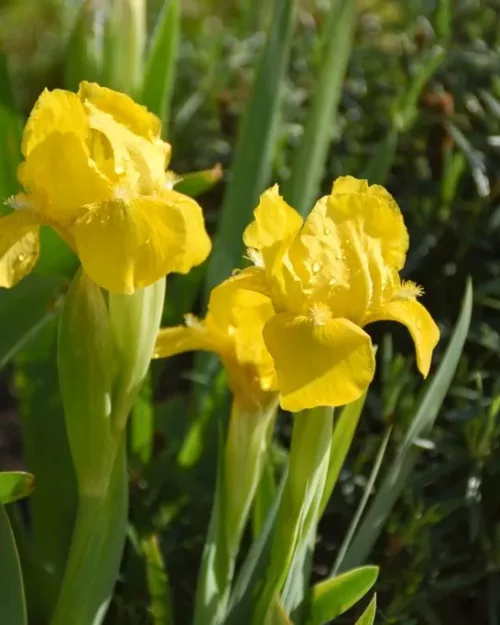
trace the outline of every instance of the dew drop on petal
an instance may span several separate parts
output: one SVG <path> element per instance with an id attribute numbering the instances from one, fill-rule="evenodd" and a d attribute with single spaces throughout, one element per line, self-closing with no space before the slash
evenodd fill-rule
<path id="1" fill-rule="evenodd" d="M 320 263 L 316 262 L 312 264 L 312 272 L 314 273 L 318 273 L 321 269 L 322 267 Z"/>

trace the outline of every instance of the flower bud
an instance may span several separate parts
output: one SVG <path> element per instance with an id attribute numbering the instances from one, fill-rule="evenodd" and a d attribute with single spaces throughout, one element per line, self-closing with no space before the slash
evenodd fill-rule
<path id="1" fill-rule="evenodd" d="M 114 460 L 115 441 L 111 429 L 112 390 L 113 386 L 112 353 L 112 342 L 107 308 L 102 291 L 81 269 L 76 274 L 68 291 L 60 318 L 58 345 L 58 362 L 60 390 L 64 408 L 67 433 L 77 476 L 80 493 L 99 495 L 106 491 L 110 470 L 110 465 Z"/>
<path id="2" fill-rule="evenodd" d="M 165 293 L 165 278 L 149 286 L 138 290 L 131 295 L 110 293 L 108 303 L 112 337 L 115 349 L 115 366 L 117 395 L 114 399 L 113 414 L 113 425 L 119 430 L 124 427 L 129 412 L 135 400 L 141 384 L 147 372 L 152 355 L 162 316 Z"/>

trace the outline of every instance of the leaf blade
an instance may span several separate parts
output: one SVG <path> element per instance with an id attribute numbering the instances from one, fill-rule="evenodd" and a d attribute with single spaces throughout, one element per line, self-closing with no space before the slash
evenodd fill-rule
<path id="1" fill-rule="evenodd" d="M 2 556 L 0 559 L 0 620 L 4 623 L 11 625 L 27 625 L 27 614 L 24 595 L 24 589 L 19 558 L 12 530 L 8 516 L 4 508 L 0 505 L 0 552 Z"/>
<path id="2" fill-rule="evenodd" d="M 294 208 L 303 216 L 307 215 L 315 198 L 319 192 L 329 147 L 338 106 L 342 92 L 342 85 L 351 49 L 357 3 L 356 0 L 338 0 L 333 2 L 323 37 L 325 42 L 324 53 L 314 95 L 301 142 L 295 156 L 289 181 L 285 188 L 285 197 Z"/>
<path id="3" fill-rule="evenodd" d="M 208 268 L 205 289 L 206 298 L 211 289 L 230 274 L 234 267 L 239 266 L 243 247 L 242 232 L 251 219 L 253 209 L 271 174 L 271 158 L 281 99 L 283 82 L 291 45 L 292 34 L 293 0 L 275 0 L 269 35 L 261 57 L 259 67 L 248 106 L 240 130 L 233 163 L 229 185 L 224 198 L 218 230 Z"/>
<path id="4" fill-rule="evenodd" d="M 324 625 L 346 611 L 354 605 L 367 593 L 374 584 L 378 576 L 379 568 L 375 566 L 366 566 L 352 570 L 334 578 L 329 579 L 314 586 L 311 592 L 311 610 L 307 625 Z"/>
<path id="5" fill-rule="evenodd" d="M 0 473 L 0 504 L 3 505 L 10 503 L 30 495 L 34 488 L 34 476 L 33 474 L 21 471 L 13 471 L 11 472 L 4 472 Z"/>
<path id="6" fill-rule="evenodd" d="M 387 472 L 372 502 L 342 563 L 340 570 L 345 570 L 364 562 L 368 556 L 413 467 L 420 452 L 412 443 L 431 429 L 453 378 L 468 333 L 472 312 L 472 282 L 468 279 L 459 317 L 439 368 L 429 383 L 423 400 L 420 404 L 393 463 Z"/>
<path id="7" fill-rule="evenodd" d="M 165 0 L 161 12 L 155 27 L 147 56 L 145 74 L 142 89 L 142 100 L 149 110 L 160 118 L 164 132 L 168 124 L 173 85 L 174 83 L 180 36 L 180 5 L 179 0 Z"/>

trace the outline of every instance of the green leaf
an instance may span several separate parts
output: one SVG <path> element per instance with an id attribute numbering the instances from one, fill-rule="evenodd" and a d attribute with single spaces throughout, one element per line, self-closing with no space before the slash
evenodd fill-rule
<path id="1" fill-rule="evenodd" d="M 274 530 L 271 560 L 266 572 L 264 586 L 257 602 L 253 623 L 257 625 L 263 622 L 267 616 L 276 593 L 280 592 L 287 579 L 295 555 L 305 543 L 309 543 L 311 530 L 317 524 L 319 508 L 324 489 L 330 453 L 333 423 L 333 409 L 328 407 L 320 407 L 295 414 L 288 474 L 279 513 Z"/>
<path id="2" fill-rule="evenodd" d="M 340 416 L 334 426 L 331 447 L 332 451 L 331 453 L 326 481 L 320 508 L 320 516 L 322 515 L 334 490 L 336 484 L 342 467 L 351 445 L 365 402 L 367 393 L 365 392 L 360 398 L 344 407 L 341 412 Z"/>
<path id="3" fill-rule="evenodd" d="M 123 440 L 116 458 L 107 491 L 103 496 L 86 495 L 79 498 L 78 512 L 70 550 L 62 584 L 54 612 L 49 625 L 102 625 L 118 576 L 126 536 L 128 504 L 128 478 L 125 448 L 125 441 Z"/>
<path id="4" fill-rule="evenodd" d="M 143 466 L 148 465 L 151 460 L 153 452 L 154 420 L 154 411 L 152 380 L 149 372 L 141 387 L 130 417 L 130 430 L 129 447 L 131 456 Z"/>
<path id="5" fill-rule="evenodd" d="M 165 0 L 152 37 L 146 61 L 146 66 L 142 92 L 142 101 L 148 109 L 159 117 L 165 132 L 168 125 L 170 106 L 173 90 L 180 35 L 180 0 Z"/>
<path id="6" fill-rule="evenodd" d="M 158 541 L 158 537 L 155 534 L 141 541 L 141 546 L 146 562 L 146 568 L 147 580 L 150 597 L 149 613 L 151 614 L 153 625 L 174 625 L 174 620 L 172 606 L 171 592 L 168 574 Z"/>
<path id="7" fill-rule="evenodd" d="M 81 80 L 102 82 L 102 47 L 99 35 L 100 29 L 99 20 L 103 18 L 97 10 L 96 3 L 92 0 L 84 0 L 79 11 L 68 45 L 64 67 L 64 85 L 67 90 L 77 91 Z"/>
<path id="8" fill-rule="evenodd" d="M 27 614 L 25 602 L 23 582 L 21 568 L 18 554 L 12 530 L 8 516 L 4 508 L 0 505 L 0 621 L 6 625 L 27 625 Z"/>
<path id="9" fill-rule="evenodd" d="M 68 554 L 77 506 L 75 473 L 70 454 L 59 390 L 56 357 L 57 318 L 53 314 L 43 327 L 14 360 L 14 380 L 23 436 L 23 453 L 27 469 L 36 476 L 36 488 L 26 503 L 30 513 L 30 548 L 21 551 L 28 603 L 38 622 L 48 623 L 58 591 Z M 38 300 L 27 298 L 27 307 L 38 307 Z M 16 289 L 23 287 L 29 277 L 7 294 L 13 294 Z"/>
<path id="10" fill-rule="evenodd" d="M 272 605 L 264 625 L 293 625 L 292 621 L 289 618 L 282 604 L 279 599 L 279 596 L 277 595 L 272 603 Z"/>
<path id="11" fill-rule="evenodd" d="M 468 280 L 459 317 L 452 336 L 449 342 L 438 370 L 429 382 L 422 400 L 416 411 L 409 428 L 393 462 L 389 468 L 372 502 L 342 563 L 341 571 L 361 564 L 366 561 L 394 505 L 404 488 L 421 452 L 415 444 L 417 440 L 431 431 L 452 381 L 466 340 L 471 320 L 473 296 L 471 280 Z"/>
<path id="12" fill-rule="evenodd" d="M 194 198 L 208 191 L 222 178 L 223 172 L 222 168 L 220 164 L 216 164 L 212 169 L 205 170 L 184 174 L 179 179 L 174 185 L 174 189 L 179 192 Z"/>
<path id="13" fill-rule="evenodd" d="M 15 107 L 5 55 L 0 54 L 0 177 L 0 215 L 5 212 L 4 201 L 18 190 L 16 172 L 17 166 L 21 159 L 21 121 Z"/>
<path id="14" fill-rule="evenodd" d="M 239 625 L 248 619 L 248 615 L 252 613 L 257 599 L 262 589 L 264 574 L 270 560 L 273 534 L 283 492 L 287 479 L 286 470 L 277 491 L 275 499 L 257 540 L 254 541 L 246 557 L 235 583 L 231 594 L 228 613 L 226 617 L 225 625 Z"/>
<path id="15" fill-rule="evenodd" d="M 226 581 L 229 574 L 227 567 L 229 559 L 227 551 L 228 547 L 226 537 L 225 492 L 225 478 L 224 447 L 222 432 L 220 428 L 219 434 L 217 482 L 209 528 L 202 557 L 196 593 L 196 601 L 194 625 L 209 625 L 213 623 L 222 623 L 224 614 L 220 611 L 225 609 L 225 605 L 221 603 L 220 595 L 226 588 Z"/>
<path id="16" fill-rule="evenodd" d="M 375 594 L 367 607 L 361 616 L 360 616 L 355 625 L 373 625 L 375 619 L 377 602 L 376 601 L 376 594 Z"/>
<path id="17" fill-rule="evenodd" d="M 30 473 L 16 471 L 14 472 L 4 472 L 0 473 L 0 504 L 7 504 L 30 495 L 34 488 L 34 476 Z"/>
<path id="18" fill-rule="evenodd" d="M 263 474 L 256 492 L 252 512 L 252 528 L 254 539 L 258 537 L 263 529 L 266 520 L 276 498 L 277 490 L 277 486 L 275 478 L 275 471 L 272 459 L 269 454 L 263 470 Z"/>
<path id="19" fill-rule="evenodd" d="M 58 308 L 58 304 L 62 283 L 60 279 L 31 275 L 25 278 L 11 290 L 0 289 L 0 327 L 8 328 L 8 332 L 0 332 L 0 369 L 4 367 L 54 316 Z"/>
<path id="20" fill-rule="evenodd" d="M 398 133 L 393 127 L 385 136 L 379 145 L 363 171 L 361 177 L 368 180 L 369 184 L 385 184 L 396 157 L 398 142 Z"/>
<path id="21" fill-rule="evenodd" d="M 365 566 L 345 573 L 339 576 L 320 583 L 312 588 L 310 602 L 310 615 L 306 625 L 324 625 L 345 612 L 358 602 L 370 589 L 374 584 L 378 576 L 379 568 L 375 566 Z"/>
<path id="22" fill-rule="evenodd" d="M 242 240 L 242 233 L 251 219 L 252 212 L 271 175 L 272 153 L 275 140 L 275 133 L 282 99 L 285 71 L 287 67 L 292 37 L 293 0 L 275 0 L 267 41 L 263 51 L 252 92 L 240 130 L 229 181 L 222 208 L 217 234 L 209 264 L 205 289 L 206 298 L 213 287 L 229 276 L 234 268 L 240 265 L 243 247 Z"/>
<path id="23" fill-rule="evenodd" d="M 452 9 L 452 0 L 437 0 L 435 7 L 432 21 L 435 29 L 440 39 L 445 43 L 449 41 L 452 31 L 452 18 L 454 13 Z"/>
<path id="24" fill-rule="evenodd" d="M 363 495 L 360 501 L 355 514 L 351 521 L 347 532 L 337 555 L 332 571 L 332 576 L 337 575 L 344 557 L 350 545 L 368 501 L 382 465 L 390 438 L 392 431 L 392 427 L 389 427 L 381 443 L 370 475 L 364 489 Z"/>
<path id="25" fill-rule="evenodd" d="M 301 141 L 295 155 L 289 180 L 285 188 L 285 199 L 305 217 L 311 209 L 314 201 L 319 194 L 326 161 L 335 126 L 335 120 L 340 99 L 347 65 L 351 50 L 357 2 L 353 0 L 335 0 L 331 5 L 330 14 L 324 28 L 321 65 L 314 93 L 312 94 L 311 106 Z"/>
<path id="26" fill-rule="evenodd" d="M 430 79 L 436 72 L 443 62 L 446 55 L 445 49 L 436 44 L 427 54 L 406 91 L 403 93 L 395 103 L 394 110 L 394 125 L 397 130 L 405 132 L 409 130 L 418 117 L 419 112 L 418 103 L 422 90 Z"/>

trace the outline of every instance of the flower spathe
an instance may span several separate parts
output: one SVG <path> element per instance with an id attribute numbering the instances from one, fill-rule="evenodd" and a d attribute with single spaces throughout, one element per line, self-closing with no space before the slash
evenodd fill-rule
<path id="1" fill-rule="evenodd" d="M 244 409 L 253 410 L 272 402 L 276 396 L 277 380 L 273 361 L 266 347 L 262 334 L 265 323 L 274 316 L 274 309 L 269 298 L 254 290 L 252 277 L 242 272 L 217 287 L 211 292 L 207 314 L 204 320 L 199 320 L 191 315 L 187 315 L 185 325 L 161 329 L 158 336 L 154 353 L 154 358 L 167 357 L 184 352 L 198 350 L 214 352 L 219 356 L 227 372 L 229 384 L 237 404 Z"/>
<path id="2" fill-rule="evenodd" d="M 255 265 L 237 275 L 237 281 L 247 281 L 249 288 L 264 297 L 273 310 L 262 329 L 265 345 L 275 364 L 281 406 L 291 412 L 323 405 L 338 406 L 354 401 L 366 390 L 374 375 L 375 364 L 373 347 L 369 335 L 362 329 L 369 323 L 380 320 L 398 321 L 407 327 L 415 343 L 418 367 L 424 378 L 428 374 L 433 350 L 439 339 L 439 330 L 427 310 L 416 300 L 423 290 L 414 283 L 400 280 L 399 273 L 405 262 L 409 241 L 402 215 L 394 199 L 383 187 L 350 177 L 343 177 L 334 182 L 331 194 L 319 200 L 305 221 L 280 197 L 277 185 L 264 193 L 254 214 L 255 219 L 244 232 L 244 242 Z"/>
<path id="3" fill-rule="evenodd" d="M 210 241 L 205 230 L 201 208 L 194 200 L 171 189 L 171 177 L 166 171 L 170 156 L 170 146 L 160 139 L 160 120 L 127 96 L 92 83 L 82 82 L 77 94 L 62 90 L 44 91 L 36 102 L 24 130 L 22 146 L 24 160 L 19 166 L 18 177 L 25 191 L 11 200 L 15 211 L 0 219 L 0 286 L 11 287 L 33 268 L 39 253 L 39 226 L 50 225 L 76 252 L 85 270 L 94 281 L 111 292 L 129 294 L 158 280 L 170 272 L 185 273 L 205 259 L 210 251 Z"/>

